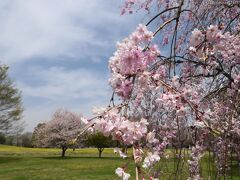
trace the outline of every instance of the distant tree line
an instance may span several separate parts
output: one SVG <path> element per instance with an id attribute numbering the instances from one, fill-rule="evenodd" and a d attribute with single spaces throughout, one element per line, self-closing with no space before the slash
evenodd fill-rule
<path id="1" fill-rule="evenodd" d="M 29 147 L 33 147 L 32 142 L 32 132 L 23 132 L 25 133 L 17 134 L 12 134 L 8 135 L 1 133 L 0 134 L 0 144 L 10 145 L 14 146 Z"/>

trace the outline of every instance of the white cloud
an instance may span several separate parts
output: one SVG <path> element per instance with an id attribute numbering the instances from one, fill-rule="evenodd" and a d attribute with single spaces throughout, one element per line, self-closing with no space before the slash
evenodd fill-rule
<path id="1" fill-rule="evenodd" d="M 0 2 L 0 19 L 1 23 L 0 44 L 0 59 L 7 63 L 11 63 L 28 59 L 37 56 L 44 56 L 53 57 L 63 55 L 73 57 L 84 55 L 89 52 L 89 45 L 99 47 L 108 46 L 109 42 L 107 39 L 105 40 L 98 34 L 96 28 L 106 25 L 106 26 L 111 25 L 117 22 L 124 22 L 117 11 L 119 11 L 118 6 L 114 5 L 112 9 L 111 5 L 113 4 L 112 0 L 103 0 L 106 2 L 101 4 L 102 0 L 51 0 L 6 0 Z M 103 27 L 106 29 L 113 27 Z"/>

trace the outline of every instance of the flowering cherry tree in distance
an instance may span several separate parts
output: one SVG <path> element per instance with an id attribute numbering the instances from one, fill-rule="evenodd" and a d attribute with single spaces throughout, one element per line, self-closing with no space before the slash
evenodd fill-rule
<path id="1" fill-rule="evenodd" d="M 82 127 L 86 126 L 85 125 L 81 115 L 62 109 L 58 109 L 53 115 L 52 119 L 46 123 L 42 124 L 36 129 L 34 134 L 35 146 L 40 147 L 58 147 L 62 149 L 62 157 L 64 157 L 66 151 L 69 147 L 73 145 L 75 139 L 79 133 Z"/>
<path id="2" fill-rule="evenodd" d="M 117 49 L 109 61 L 109 67 L 111 74 L 109 81 L 113 91 L 109 107 L 95 111 L 96 117 L 91 119 L 79 135 L 90 127 L 97 129 L 107 136 L 109 135 L 123 144 L 133 146 L 133 156 L 136 168 L 136 179 L 160 179 L 164 176 L 168 179 L 181 179 L 182 167 L 187 165 L 189 169 L 188 179 L 193 180 L 203 179 L 200 168 L 200 160 L 207 149 L 214 155 L 216 174 L 206 178 L 213 179 L 227 178 L 231 174 L 232 154 L 235 154 L 240 162 L 240 55 L 240 1 L 213 0 L 126 0 L 122 9 L 122 14 L 132 13 L 141 9 L 157 14 L 144 25 L 139 23 L 134 32 L 117 44 Z M 168 173 L 166 166 L 158 164 L 161 159 L 165 160 L 169 158 L 166 149 L 169 145 L 176 147 L 174 172 Z M 116 174 L 124 179 L 129 179 L 130 175 L 127 171 L 127 165 L 116 168 Z M 187 140 L 191 144 L 190 153 L 185 153 L 184 144 Z M 114 100 L 116 96 L 121 97 L 121 103 L 117 104 Z"/>

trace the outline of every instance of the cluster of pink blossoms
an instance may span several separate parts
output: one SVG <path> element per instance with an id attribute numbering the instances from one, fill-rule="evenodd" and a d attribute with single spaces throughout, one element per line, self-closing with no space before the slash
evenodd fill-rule
<path id="1" fill-rule="evenodd" d="M 203 152 L 204 150 L 202 146 L 197 144 L 195 147 L 192 147 L 190 157 L 191 155 L 191 160 L 188 160 L 190 175 L 192 176 L 187 179 L 189 180 L 201 180 L 202 178 L 200 176 L 200 168 L 199 166 L 201 157 L 203 156 Z"/>
<path id="2" fill-rule="evenodd" d="M 212 63 L 216 62 L 216 58 L 211 58 L 212 57 L 216 57 L 219 59 L 224 61 L 229 66 L 235 65 L 240 63 L 240 37 L 238 34 L 234 35 L 232 35 L 228 32 L 224 33 L 219 27 L 215 25 L 212 25 L 208 27 L 206 31 L 201 31 L 197 29 L 194 30 L 190 39 L 190 46 L 191 44 L 190 50 L 192 53 L 192 55 L 196 55 L 198 58 L 206 60 L 207 58 L 211 59 Z"/>
<path id="3" fill-rule="evenodd" d="M 181 2 L 178 0 L 160 0 L 125 0 L 124 5 L 123 5 L 121 13 L 122 15 L 126 13 L 132 14 L 134 9 L 140 10 L 141 9 L 146 10 L 148 12 L 150 11 L 151 7 L 154 3 L 157 4 L 158 8 L 161 8 L 162 6 L 166 8 L 169 7 L 176 6 Z"/>
<path id="4" fill-rule="evenodd" d="M 120 167 L 116 169 L 115 172 L 120 178 L 121 176 L 123 180 L 128 180 L 130 178 L 130 174 L 126 173 L 123 168 L 120 168 Z"/>
<path id="5" fill-rule="evenodd" d="M 96 122 L 96 124 L 95 128 L 100 131 L 105 135 L 107 136 L 111 135 L 112 136 L 114 140 L 120 140 L 118 141 L 125 143 L 123 144 L 129 145 L 133 144 L 137 141 L 140 141 L 146 135 L 147 131 L 147 127 L 148 123 L 147 120 L 142 118 L 140 121 L 131 121 L 128 119 L 120 115 L 117 111 L 118 110 L 112 109 L 114 110 L 109 111 L 101 118 Z"/>
<path id="6" fill-rule="evenodd" d="M 139 0 L 126 0 L 124 6 L 123 6 L 121 14 L 125 14 L 127 12 L 131 14 L 133 13 L 133 9 L 132 9 L 134 5 L 140 4 L 140 8 L 144 8 L 145 10 L 149 10 L 149 7 L 153 0 L 143 0 L 145 1 Z"/>
<path id="7" fill-rule="evenodd" d="M 160 155 L 159 157 L 158 152 L 154 152 L 154 153 L 149 152 L 147 156 L 145 158 L 143 162 L 143 163 L 142 167 L 146 169 L 147 168 L 148 168 L 152 166 L 160 160 Z"/>
<path id="8" fill-rule="evenodd" d="M 147 30 L 147 26 L 140 24 L 137 28 L 135 32 L 134 32 L 127 38 L 117 45 L 117 50 L 114 54 L 109 61 L 109 67 L 112 73 L 111 79 L 109 80 L 112 87 L 117 94 L 124 99 L 128 99 L 132 89 L 132 81 L 131 77 L 143 71 L 156 60 L 157 56 L 160 54 L 158 49 L 156 45 L 149 45 L 149 44 L 153 37 L 153 33 Z"/>

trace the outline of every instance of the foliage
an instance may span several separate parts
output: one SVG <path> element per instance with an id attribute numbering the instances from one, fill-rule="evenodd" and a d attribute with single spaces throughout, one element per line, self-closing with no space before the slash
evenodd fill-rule
<path id="1" fill-rule="evenodd" d="M 6 140 L 4 144 L 9 145 L 17 146 L 26 147 L 32 147 L 32 133 L 30 132 L 25 132 L 25 133 L 10 135 L 6 135 Z"/>
<path id="2" fill-rule="evenodd" d="M 39 123 L 34 129 L 32 137 L 32 143 L 33 147 L 44 147 L 44 144 L 42 140 L 45 136 L 45 129 L 44 131 L 46 124 L 47 123 Z"/>
<path id="3" fill-rule="evenodd" d="M 4 134 L 2 133 L 0 133 L 0 144 L 4 144 L 6 142 L 6 138 Z"/>
<path id="4" fill-rule="evenodd" d="M 5 131 L 11 129 L 14 123 L 20 119 L 23 111 L 21 100 L 21 95 L 19 91 L 15 86 L 13 83 L 13 81 L 9 78 L 8 71 L 9 68 L 5 65 L 0 64 L 0 131 Z"/>
<path id="5" fill-rule="evenodd" d="M 26 147 L 32 147 L 32 133 L 30 132 L 26 132 L 22 134 L 21 135 L 20 137 L 22 142 L 21 146 Z"/>
<path id="6" fill-rule="evenodd" d="M 97 148 L 99 152 L 99 158 L 101 158 L 102 153 L 104 149 L 104 148 L 109 147 L 110 143 L 111 143 L 111 139 L 110 139 L 102 134 L 103 133 L 97 132 L 99 133 L 96 133 L 88 135 L 87 140 L 87 145 L 91 147 L 92 146 Z"/>

